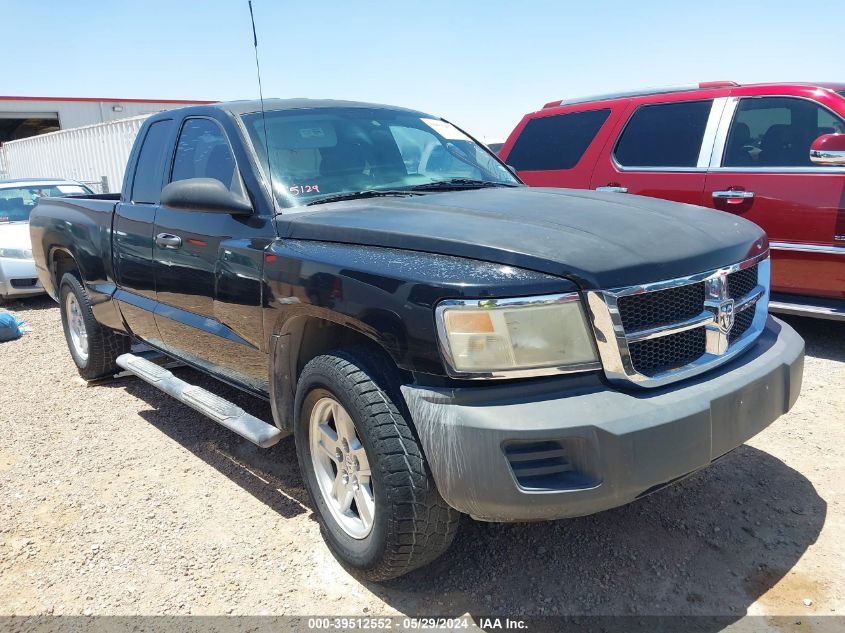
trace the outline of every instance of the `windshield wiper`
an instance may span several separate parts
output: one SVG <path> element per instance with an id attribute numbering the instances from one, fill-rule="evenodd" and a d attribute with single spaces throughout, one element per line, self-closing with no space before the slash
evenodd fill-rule
<path id="1" fill-rule="evenodd" d="M 411 191 L 403 190 L 365 190 L 363 191 L 345 192 L 329 195 L 307 203 L 306 206 L 338 201 L 377 197 L 404 196 L 418 195 Z"/>
<path id="2" fill-rule="evenodd" d="M 443 181 L 439 181 L 412 186 L 408 190 L 415 191 L 443 190 L 473 188 L 508 187 L 514 187 L 521 186 L 516 183 L 507 183 L 465 178 L 453 178 Z"/>

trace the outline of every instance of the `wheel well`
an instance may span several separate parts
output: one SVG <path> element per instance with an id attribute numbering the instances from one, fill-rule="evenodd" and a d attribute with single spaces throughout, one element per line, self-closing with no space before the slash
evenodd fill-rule
<path id="1" fill-rule="evenodd" d="M 297 382 L 306 364 L 314 358 L 335 349 L 367 348 L 384 359 L 385 366 L 395 370 L 403 381 L 411 380 L 406 371 L 400 369 L 385 349 L 372 339 L 348 326 L 316 317 L 298 317 L 287 325 L 283 344 L 275 353 L 271 382 L 274 386 L 271 390 L 273 410 L 277 426 L 286 430 L 293 430 L 293 406 Z"/>
<path id="2" fill-rule="evenodd" d="M 335 323 L 320 319 L 310 318 L 304 320 L 297 345 L 292 346 L 292 351 L 296 351 L 293 376 L 296 381 L 307 363 L 315 357 L 334 349 L 363 343 L 366 337 L 348 328 Z"/>
<path id="3" fill-rule="evenodd" d="M 59 291 L 59 285 L 64 274 L 68 272 L 79 271 L 79 267 L 73 257 L 65 251 L 57 250 L 53 256 L 52 267 L 56 291 L 57 295 Z"/>

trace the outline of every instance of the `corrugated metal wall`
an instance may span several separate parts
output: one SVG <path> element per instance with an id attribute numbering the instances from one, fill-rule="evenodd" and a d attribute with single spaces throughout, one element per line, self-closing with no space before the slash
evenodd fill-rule
<path id="1" fill-rule="evenodd" d="M 134 140 L 143 122 L 149 115 L 144 115 L 105 123 L 60 131 L 5 143 L 0 148 L 0 169 L 5 170 L 4 178 L 23 178 L 48 177 L 67 178 L 87 183 L 92 183 L 97 191 L 105 192 L 99 184 L 106 177 L 109 192 L 120 192 L 124 172 Z"/>
<path id="2" fill-rule="evenodd" d="M 5 154 L 2 150 L 2 146 L 0 146 L 0 180 L 4 179 L 8 177 L 8 173 L 5 158 Z"/>

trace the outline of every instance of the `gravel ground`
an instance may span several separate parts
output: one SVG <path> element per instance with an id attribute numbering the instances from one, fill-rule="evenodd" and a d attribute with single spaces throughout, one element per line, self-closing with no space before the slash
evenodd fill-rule
<path id="1" fill-rule="evenodd" d="M 63 339 L 58 309 L 48 298 L 37 298 L 4 306 L 32 324 L 33 332 L 0 348 L 0 614 L 382 614 L 433 615 L 645 614 L 800 615 L 845 614 L 845 510 L 842 481 L 845 459 L 845 324 L 790 318 L 790 322 L 808 341 L 804 391 L 793 411 L 708 470 L 631 505 L 589 517 L 550 523 L 502 525 L 466 521 L 450 553 L 433 565 L 385 585 L 361 583 L 341 569 L 323 544 L 297 469 L 292 437 L 269 450 L 258 449 L 138 380 L 123 379 L 88 387 L 78 378 Z M 269 416 L 269 408 L 224 388 L 223 392 L 257 415 Z M 209 380 L 190 370 L 178 370 L 186 379 L 208 386 Z"/>

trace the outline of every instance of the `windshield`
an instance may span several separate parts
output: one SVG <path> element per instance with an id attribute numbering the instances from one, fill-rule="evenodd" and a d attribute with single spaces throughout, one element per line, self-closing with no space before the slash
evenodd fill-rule
<path id="1" fill-rule="evenodd" d="M 53 197 L 62 197 L 72 195 L 93 193 L 87 188 L 77 184 L 69 183 L 67 184 L 41 185 L 31 185 L 8 188 L 0 188 L 0 222 L 9 222 L 28 221 L 31 212 L 39 198 L 48 196 Z"/>
<path id="2" fill-rule="evenodd" d="M 470 188 L 488 186 L 514 186 L 521 184 L 492 153 L 449 123 L 417 114 L 386 109 L 352 107 L 266 112 L 266 135 L 269 146 L 273 185 L 280 205 L 284 207 L 297 206 L 365 192 L 412 192 L 417 187 L 428 190 L 437 189 L 440 184 L 446 188 Z M 261 112 L 248 114 L 242 117 L 252 141 L 266 170 L 267 154 Z"/>

